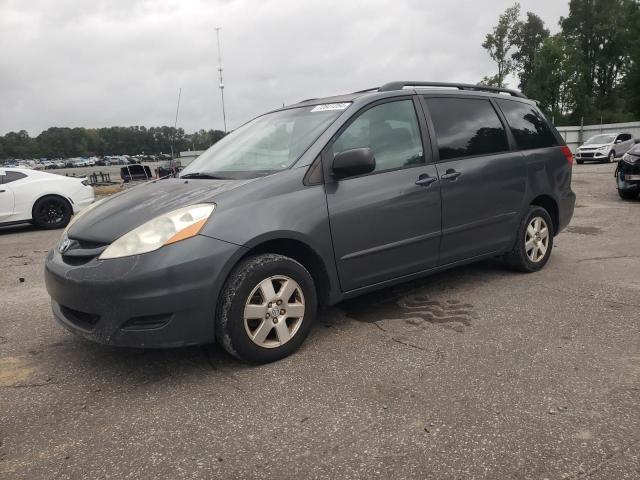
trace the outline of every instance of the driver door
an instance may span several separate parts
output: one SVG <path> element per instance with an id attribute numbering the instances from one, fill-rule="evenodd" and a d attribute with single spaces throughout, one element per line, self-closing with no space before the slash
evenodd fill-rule
<path id="1" fill-rule="evenodd" d="M 342 291 L 350 291 L 432 268 L 437 265 L 440 245 L 441 225 L 440 187 L 436 168 L 424 144 L 426 137 L 426 126 L 420 105 L 411 97 L 400 97 L 373 104 L 358 112 L 323 152 L 323 167 L 325 171 L 325 188 L 335 257 Z M 355 148 L 371 148 L 377 165 L 372 173 L 335 180 L 330 171 L 335 154 Z"/>

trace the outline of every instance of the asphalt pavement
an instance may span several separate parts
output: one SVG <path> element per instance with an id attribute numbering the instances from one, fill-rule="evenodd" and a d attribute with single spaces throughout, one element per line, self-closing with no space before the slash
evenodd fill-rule
<path id="1" fill-rule="evenodd" d="M 573 187 L 579 197 L 571 226 L 555 239 L 553 256 L 543 271 L 529 275 L 505 270 L 499 261 L 486 261 L 354 299 L 323 311 L 312 333 L 298 354 L 266 366 L 243 366 L 214 346 L 166 350 L 117 349 L 93 344 L 74 336 L 53 321 L 43 279 L 43 259 L 61 233 L 16 226 L 0 230 L 0 479 L 150 478 L 293 479 L 640 479 L 640 201 L 622 201 L 615 192 L 614 165 L 574 165 Z"/>

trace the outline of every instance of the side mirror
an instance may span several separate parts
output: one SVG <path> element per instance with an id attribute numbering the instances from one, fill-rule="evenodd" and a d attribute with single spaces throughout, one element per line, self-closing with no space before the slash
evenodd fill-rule
<path id="1" fill-rule="evenodd" d="M 370 173 L 375 170 L 376 162 L 371 148 L 357 148 L 344 151 L 336 155 L 333 160 L 332 167 L 333 176 L 338 179 Z"/>
<path id="2" fill-rule="evenodd" d="M 615 144 L 619 144 L 623 142 L 623 140 L 621 139 L 616 139 L 615 142 Z"/>

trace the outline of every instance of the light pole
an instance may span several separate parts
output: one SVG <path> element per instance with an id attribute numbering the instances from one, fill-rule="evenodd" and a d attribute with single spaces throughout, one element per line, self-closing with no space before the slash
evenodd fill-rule
<path id="1" fill-rule="evenodd" d="M 224 131 L 225 135 L 227 131 L 226 120 L 225 106 L 224 99 L 224 94 L 223 71 L 222 62 L 221 58 L 220 37 L 219 32 L 220 34 L 221 27 L 215 27 L 217 39 L 218 57 L 219 86 L 221 94 L 222 108 Z"/>

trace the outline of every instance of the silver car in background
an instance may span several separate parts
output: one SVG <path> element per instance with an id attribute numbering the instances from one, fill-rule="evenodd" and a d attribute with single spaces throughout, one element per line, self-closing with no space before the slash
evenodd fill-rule
<path id="1" fill-rule="evenodd" d="M 576 162 L 581 165 L 585 161 L 613 162 L 616 158 L 621 157 L 635 145 L 635 140 L 631 134 L 625 133 L 608 133 L 597 135 L 588 139 L 583 145 L 579 147 L 576 153 Z"/>

